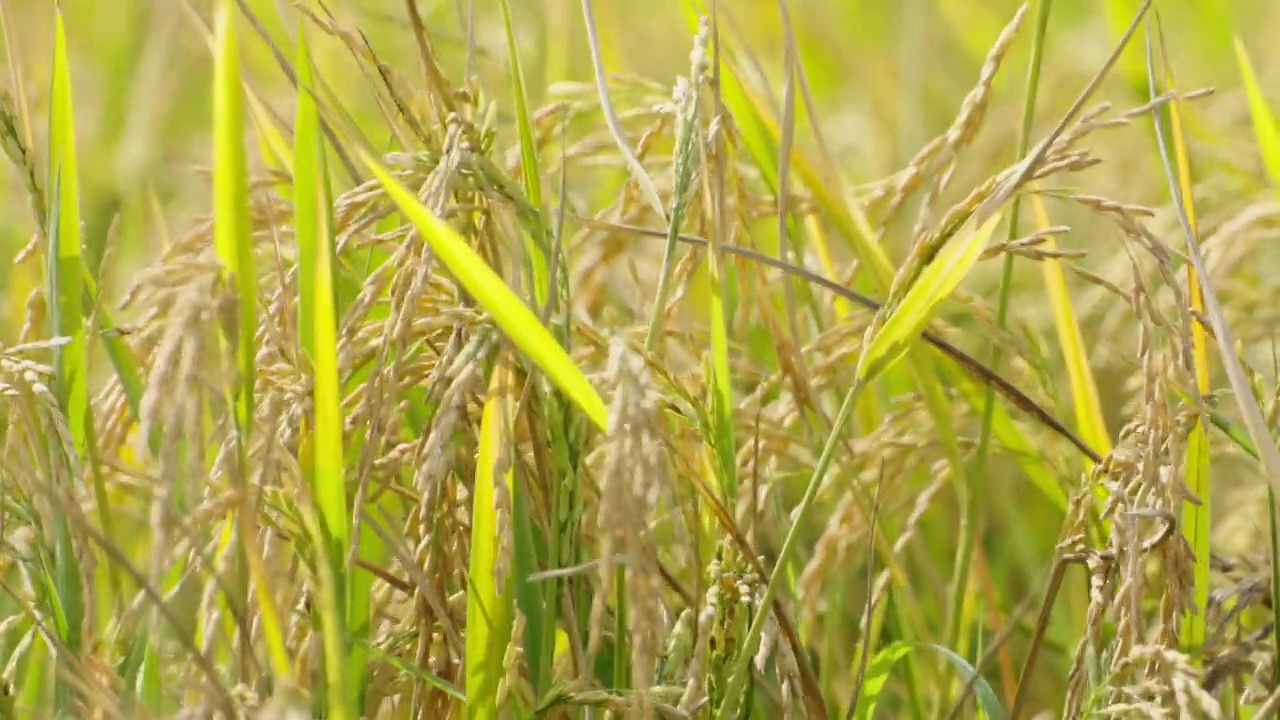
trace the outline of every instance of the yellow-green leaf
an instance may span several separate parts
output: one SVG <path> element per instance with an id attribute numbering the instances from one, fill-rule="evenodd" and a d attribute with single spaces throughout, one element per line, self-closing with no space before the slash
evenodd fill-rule
<path id="1" fill-rule="evenodd" d="M 234 349 L 239 374 L 238 387 L 231 391 L 239 440 L 239 472 L 243 472 L 254 411 L 253 390 L 255 375 L 256 287 L 248 206 L 248 188 L 244 141 L 243 92 L 236 33 L 236 8 L 233 0 L 224 0 L 219 5 L 214 44 L 214 236 L 215 250 L 223 271 L 225 310 L 222 314 L 222 342 Z M 279 682 L 289 682 L 291 671 L 280 620 L 261 558 L 249 544 L 241 544 L 255 591 L 272 668 Z M 238 513 L 240 521 L 247 526 L 254 522 L 243 513 Z"/>
<path id="2" fill-rule="evenodd" d="M 362 153 L 366 163 L 399 208 L 410 220 L 431 246 L 438 258 L 482 308 L 491 315 L 498 326 L 520 351 L 526 355 L 602 430 L 607 428 L 608 412 L 604 402 L 582 372 L 533 313 L 456 231 L 439 219 L 374 159 Z"/>
<path id="3" fill-rule="evenodd" d="M 898 305 L 892 311 L 861 356 L 856 373 L 858 382 L 867 382 L 897 362 L 917 339 L 939 304 L 946 299 L 965 277 L 986 248 L 1001 215 L 997 211 L 980 227 L 950 241 L 924 269 Z"/>
<path id="4" fill-rule="evenodd" d="M 1259 84 L 1248 54 L 1240 38 L 1235 37 L 1235 48 L 1242 78 L 1247 97 L 1256 137 L 1264 163 L 1273 184 L 1280 190 L 1280 133 L 1273 114 Z"/>
<path id="5" fill-rule="evenodd" d="M 82 457 L 85 451 L 88 393 L 83 318 L 84 304 L 83 263 L 81 251 L 79 191 L 73 108 L 63 15 L 59 11 L 56 15 L 56 28 L 49 122 L 49 157 L 48 178 L 52 197 L 48 207 L 49 251 L 47 255 L 47 296 L 54 335 L 69 338 L 68 342 L 55 348 L 55 393 L 63 409 L 76 450 Z"/>
<path id="6" fill-rule="evenodd" d="M 531 205 L 540 215 L 542 207 L 542 192 L 540 170 L 532 120 L 528 108 L 527 93 L 508 0 L 501 0 L 504 28 L 506 36 L 514 104 L 520 143 L 522 172 L 525 192 Z M 526 232 L 526 239 L 532 263 L 534 298 L 540 308 L 545 304 L 553 291 L 550 285 L 550 260 L 544 250 L 541 221 Z"/>
<path id="7" fill-rule="evenodd" d="M 46 296 L 54 335 L 68 340 L 54 349 L 54 391 L 67 423 L 78 459 L 87 460 L 89 437 L 87 366 L 85 350 L 83 265 L 80 243 L 80 215 L 72 98 L 63 16 L 57 11 L 49 126 L 49 179 L 51 195 L 47 225 L 49 238 Z M 81 565 L 66 517 L 58 511 L 54 518 L 54 543 L 52 565 L 45 572 L 54 630 L 73 655 L 81 651 L 83 621 L 86 609 Z M 68 688 L 65 678 L 57 677 L 57 712 L 67 712 Z M 100 482 L 95 488 L 99 504 L 105 501 L 105 492 Z"/>
<path id="8" fill-rule="evenodd" d="M 299 249 L 299 287 L 300 329 L 304 346 L 313 364 L 315 376 L 316 496 L 324 522 L 338 548 L 345 551 L 350 534 L 350 520 L 345 487 L 342 433 L 341 393 L 337 363 L 338 351 L 334 269 L 334 238 L 326 157 L 321 137 L 318 111 L 310 91 L 311 67 L 304 33 L 300 33 L 298 75 L 300 84 L 294 154 L 295 225 Z"/>
<path id="9" fill-rule="evenodd" d="M 235 7 L 233 2 L 222 0 L 217 20 L 215 47 L 214 107 L 214 234 L 215 248 L 228 282 L 235 314 L 225 319 L 231 327 L 224 327 L 225 337 L 236 349 L 241 385 L 235 395 L 237 418 L 242 432 L 248 432 L 253 416 L 253 395 L 255 348 L 255 283 L 248 209 L 248 189 L 244 142 L 244 120 L 240 67 L 235 28 Z"/>
<path id="10" fill-rule="evenodd" d="M 1102 411 L 1096 383 L 1089 364 L 1085 345 L 1067 285 L 1061 261 L 1050 257 L 1041 263 L 1043 277 L 1053 312 L 1056 330 L 1070 384 L 1078 431 L 1083 440 L 1105 457 L 1111 450 L 1111 442 Z M 1044 230 L 1050 227 L 1049 217 L 1040 196 L 1033 193 L 1030 197 L 1039 229 Z M 1050 236 L 1043 246 L 1049 250 L 1056 248 L 1055 240 Z"/>
<path id="11" fill-rule="evenodd" d="M 1185 457 L 1185 473 L 1187 488 L 1201 500 L 1201 504 L 1183 503 L 1183 523 L 1195 557 L 1193 597 L 1200 613 L 1184 615 L 1182 637 L 1195 654 L 1204 641 L 1206 630 L 1205 608 L 1207 608 L 1210 576 L 1210 502 L 1209 451 L 1207 429 L 1199 417 L 1189 436 Z M 1199 235 L 1189 156 L 1183 130 L 1183 100 L 1175 96 L 1168 109 L 1177 175 L 1177 195 L 1174 200 L 1181 203 L 1189 233 L 1195 237 Z M 1195 320 L 1192 324 L 1191 348 L 1197 392 L 1202 397 L 1210 392 L 1208 333 L 1201 323 Z M 1185 265 L 1192 309 L 1202 317 L 1207 316 L 1201 278 L 1194 264 Z M 1163 61 L 1165 81 L 1169 89 L 1176 90 L 1172 69 L 1165 54 Z"/>
<path id="12" fill-rule="evenodd" d="M 482 414 L 471 520 L 472 528 L 467 597 L 465 690 L 468 720 L 487 720 L 498 717 L 497 692 L 499 680 L 504 676 L 504 656 L 512 628 L 514 601 L 510 563 L 501 559 L 502 545 L 496 505 L 502 494 L 506 494 L 508 518 L 512 486 L 511 464 L 502 462 L 504 443 L 511 443 L 510 421 L 513 410 L 513 377 L 506 363 L 501 360 L 495 368 Z"/>
<path id="13" fill-rule="evenodd" d="M 298 92 L 292 167 L 295 235 L 298 245 L 298 286 L 299 332 L 304 354 L 309 358 L 314 375 L 313 390 L 314 422 L 302 432 L 307 442 L 301 444 L 302 453 L 310 450 L 310 462 L 302 458 L 323 530 L 315 540 L 325 547 L 316 560 L 333 569 L 318 576 L 325 585 L 320 594 L 321 627 L 328 703 L 337 712 L 358 714 L 358 686 L 348 676 L 360 677 L 363 669 L 352 667 L 344 648 L 346 623 L 341 602 L 351 570 L 346 565 L 351 532 L 351 515 L 347 502 L 338 357 L 337 324 L 333 267 L 334 244 L 332 214 L 324 147 L 314 89 L 312 64 L 304 26 L 298 27 Z"/>

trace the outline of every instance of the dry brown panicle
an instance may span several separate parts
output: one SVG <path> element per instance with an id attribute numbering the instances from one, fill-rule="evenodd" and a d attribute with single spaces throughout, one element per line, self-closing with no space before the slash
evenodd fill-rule
<path id="1" fill-rule="evenodd" d="M 613 393 L 602 469 L 599 474 L 600 492 L 597 514 L 599 588 L 592 605 L 588 655 L 597 653 L 604 636 L 603 617 L 605 603 L 613 594 L 615 575 L 614 556 L 621 556 L 625 564 L 624 574 L 630 605 L 628 609 L 628 638 L 631 651 L 632 687 L 643 691 L 655 684 L 657 663 L 666 633 L 666 611 L 662 603 L 663 584 L 657 565 L 658 560 L 651 534 L 651 525 L 659 498 L 668 488 L 666 464 L 657 423 L 657 397 L 644 361 L 620 338 L 612 342 L 607 373 L 613 383 Z M 637 697 L 639 717 L 652 717 L 653 707 L 646 693 L 642 692 Z"/>
<path id="2" fill-rule="evenodd" d="M 1186 428 L 1173 404 L 1170 383 L 1187 381 L 1178 325 L 1165 319 L 1139 269 L 1136 257 L 1131 255 L 1134 286 L 1129 295 L 1139 329 L 1135 352 L 1140 368 L 1133 410 L 1136 417 L 1122 429 L 1116 448 L 1094 472 L 1107 492 L 1101 515 L 1110 522 L 1103 550 L 1084 553 L 1091 578 L 1086 634 L 1079 644 L 1069 678 L 1069 690 L 1065 709 L 1068 717 L 1082 711 L 1090 695 L 1113 715 L 1188 713 L 1217 717 L 1217 703 L 1199 688 L 1198 674 L 1180 651 L 1179 624 L 1185 613 L 1196 611 L 1192 598 L 1194 563 L 1190 547 L 1180 530 L 1154 541 L 1141 520 L 1158 519 L 1170 529 L 1191 497 L 1183 478 Z M 1115 625 L 1109 638 L 1103 628 L 1108 617 Z"/>
<path id="3" fill-rule="evenodd" d="M 878 428 L 854 441 L 854 461 L 840 471 L 846 476 L 858 477 L 857 486 L 837 488 L 841 499 L 830 516 L 798 581 L 796 592 L 800 606 L 800 621 L 812 632 L 817 632 L 818 617 L 826 608 L 824 597 L 826 587 L 836 573 L 847 576 L 851 572 L 848 565 L 839 566 L 859 551 L 860 544 L 866 541 L 872 502 L 870 484 L 876 482 L 884 468 L 889 477 L 898 477 L 899 469 L 906 476 L 906 468 L 918 461 L 921 445 L 909 441 L 912 424 L 917 420 L 914 407 L 890 413 Z M 881 509 L 891 516 L 906 503 L 916 502 L 903 530 L 902 538 L 910 538 L 937 488 L 935 478 L 919 497 L 913 497 L 901 483 L 886 483 Z M 894 547 L 905 547 L 905 540 L 899 540 Z M 885 581 L 877 577 L 877 585 Z"/>
<path id="4" fill-rule="evenodd" d="M 1273 691 L 1280 680 L 1275 673 L 1276 649 L 1274 645 L 1273 616 L 1274 600 L 1272 596 L 1270 563 L 1264 554 L 1227 557 L 1216 553 L 1212 559 L 1212 571 L 1216 587 L 1210 592 L 1206 614 L 1207 635 L 1205 639 L 1204 655 L 1206 659 L 1203 685 L 1208 692 L 1215 693 L 1227 682 L 1243 688 L 1242 702 L 1260 702 Z"/>
<path id="5" fill-rule="evenodd" d="M 1201 717 L 1216 720 L 1224 716 L 1219 702 L 1199 685 L 1199 673 L 1188 656 L 1162 645 L 1138 645 L 1114 662 L 1107 683 L 1111 686 L 1110 699 L 1098 710 L 1107 717 L 1128 718 L 1172 717 Z"/>

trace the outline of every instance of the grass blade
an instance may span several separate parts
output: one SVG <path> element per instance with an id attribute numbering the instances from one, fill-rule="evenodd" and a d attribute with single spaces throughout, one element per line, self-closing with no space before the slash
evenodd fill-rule
<path id="1" fill-rule="evenodd" d="M 725 271 L 724 255 L 713 235 L 707 258 L 711 293 L 709 307 L 711 335 L 711 353 L 710 372 L 712 442 L 717 476 L 722 497 L 731 507 L 738 495 L 736 444 L 734 434 L 732 379 L 729 362 L 729 337 L 726 319 L 725 299 L 728 281 Z M 717 189 L 723 197 L 723 187 Z M 723 202 L 717 202 L 718 207 L 723 207 Z M 661 308 L 655 307 L 655 313 Z"/>
<path id="2" fill-rule="evenodd" d="M 253 395 L 255 347 L 255 311 L 256 289 L 248 211 L 248 186 L 243 134 L 244 130 L 243 104 L 238 51 L 235 29 L 236 11 L 232 0 L 223 0 L 219 10 L 215 49 L 214 146 L 214 201 L 215 213 L 214 234 L 215 248 L 230 287 L 225 288 L 235 313 L 223 317 L 226 339 L 236 353 L 240 387 L 234 392 L 237 423 L 241 432 L 247 434 L 253 418 Z"/>
<path id="3" fill-rule="evenodd" d="M 526 237 L 532 263 L 534 298 L 538 308 L 545 307 L 554 290 L 550 286 L 550 260 L 546 254 L 545 235 L 541 221 L 542 201 L 541 175 L 533 125 L 529 112 L 523 71 L 517 47 L 509 4 L 509 0 L 500 0 L 507 45 L 508 55 L 521 155 L 521 165 L 525 192 L 530 203 L 537 212 L 539 220 L 536 226 L 528 231 L 534 233 L 534 237 Z"/>
<path id="4" fill-rule="evenodd" d="M 346 587 L 350 572 L 345 566 L 351 533 L 351 518 L 346 491 L 341 393 L 337 363 L 338 351 L 335 296 L 333 223 L 326 161 L 313 80 L 313 69 L 304 25 L 300 25 L 298 36 L 298 98 L 292 156 L 295 233 L 298 245 L 299 332 L 303 349 L 311 363 L 314 376 L 313 389 L 314 427 L 302 430 L 308 436 L 299 448 L 310 448 L 311 458 L 302 458 L 319 516 L 316 562 L 328 565 L 329 571 L 316 573 L 323 584 L 319 594 L 325 600 L 318 604 L 325 662 L 326 700 L 333 712 L 358 716 L 363 670 L 349 665 L 345 645 L 347 604 L 341 599 L 356 589 Z"/>
<path id="5" fill-rule="evenodd" d="M 582 372 L 534 314 L 484 261 L 452 228 L 440 220 L 373 158 L 364 153 L 364 160 L 396 204 L 429 243 L 439 259 L 483 309 L 491 315 L 498 326 L 516 346 L 532 360 L 587 416 L 601 430 L 607 427 L 608 412 L 604 402 Z"/>
<path id="6" fill-rule="evenodd" d="M 872 718 L 879 697 L 887 682 L 889 674 L 898 661 L 916 650 L 929 649 L 940 654 L 961 672 L 964 682 L 978 674 L 977 670 L 961 656 L 946 648 L 936 644 L 896 642 L 880 649 L 870 663 L 858 704 L 859 710 L 857 716 L 860 720 Z M 974 692 L 978 707 L 978 717 L 999 720 L 1003 715 L 997 696 L 984 677 L 978 676 L 975 681 Z"/>
<path id="7" fill-rule="evenodd" d="M 1248 54 L 1241 39 L 1237 36 L 1235 40 L 1235 47 L 1241 75 L 1249 106 L 1256 138 L 1263 161 L 1274 187 L 1280 191 L 1280 131 L 1270 107 L 1261 89 Z"/>
<path id="8" fill-rule="evenodd" d="M 47 296 L 54 335 L 70 339 L 54 349 L 55 394 L 65 415 L 76 450 L 83 456 L 85 450 L 88 395 L 85 343 L 83 285 L 80 279 L 84 271 L 80 236 L 81 220 L 73 109 L 63 16 L 60 10 L 56 14 L 56 29 L 49 124 L 49 184 L 52 190 L 48 221 L 49 243 L 47 279 Z"/>
<path id="9" fill-rule="evenodd" d="M 1056 258 L 1046 258 L 1041 264 L 1043 277 L 1053 314 L 1060 347 L 1067 370 L 1074 406 L 1078 433 L 1083 440 L 1105 457 L 1111 450 L 1111 441 L 1103 415 L 1095 379 L 1089 364 L 1086 346 L 1071 299 L 1061 261 Z M 1040 195 L 1032 194 L 1031 201 L 1036 223 L 1042 231 L 1050 228 L 1050 220 Z M 1051 236 L 1043 243 L 1046 250 L 1056 250 L 1055 239 Z M 1093 461 L 1085 459 L 1086 469 L 1092 467 Z"/>
<path id="10" fill-rule="evenodd" d="M 525 661 L 529 669 L 530 683 L 537 697 L 542 697 L 549 687 L 554 663 L 554 646 L 557 614 L 552 611 L 555 595 L 551 592 L 555 584 L 539 582 L 529 579 L 536 574 L 545 557 L 546 537 L 535 533 L 535 519 L 533 515 L 534 500 L 526 482 L 513 486 L 512 513 L 512 530 L 514 534 L 514 543 L 512 563 L 516 574 L 515 583 L 516 601 L 525 619 L 524 640 Z"/>
<path id="11" fill-rule="evenodd" d="M 82 460 L 87 459 L 88 402 L 86 338 L 82 312 L 84 307 L 82 276 L 86 273 L 81 255 L 79 191 L 73 107 L 63 15 L 57 10 L 53 62 L 53 73 L 50 94 L 48 183 L 52 191 L 49 206 L 46 293 L 53 335 L 68 339 L 54 348 L 54 395 L 65 418 L 77 458 L 64 456 L 60 443 L 49 445 L 58 458 L 52 461 L 62 466 L 57 474 L 73 484 Z M 81 563 L 64 512 L 54 511 L 52 567 L 45 569 L 54 611 L 53 624 L 59 640 L 74 658 L 80 653 L 86 602 Z M 56 679 L 56 712 L 68 711 L 70 688 L 60 673 Z M 97 500 L 100 510 L 105 513 L 107 499 L 99 483 Z M 77 495 L 68 487 L 66 497 Z"/>
<path id="12" fill-rule="evenodd" d="M 1280 483 L 1280 453 L 1263 417 L 1239 358 L 1236 354 L 1234 340 L 1216 293 L 1207 279 L 1200 246 L 1186 214 L 1159 114 L 1153 116 L 1153 125 L 1168 183 L 1174 197 L 1179 219 L 1188 245 L 1190 258 L 1199 277 L 1206 310 L 1233 395 L 1253 444 L 1260 454 L 1260 464 L 1273 486 Z M 1147 49 L 1147 65 L 1149 89 L 1154 96 L 1156 89 L 1155 71 L 1151 59 L 1152 53 Z M 1150 44 L 1150 28 L 1148 24 L 1148 49 Z"/>
<path id="13" fill-rule="evenodd" d="M 514 597 L 510 573 L 500 566 L 500 556 L 503 550 L 498 517 L 499 511 L 510 517 L 509 503 L 500 503 L 499 498 L 503 496 L 509 501 L 512 490 L 511 464 L 503 459 L 510 452 L 504 445 L 510 442 L 509 421 L 512 411 L 513 378 L 506 362 L 500 362 L 495 369 L 482 414 L 471 520 L 472 534 L 468 574 L 465 689 L 468 720 L 488 720 L 498 717 L 497 695 L 498 683 L 504 674 L 503 661 L 512 628 Z M 508 505 L 501 512 L 498 504 Z"/>
<path id="14" fill-rule="evenodd" d="M 1195 556 L 1193 597 L 1197 611 L 1182 618 L 1182 641 L 1196 658 L 1205 639 L 1205 615 L 1208 605 L 1210 562 L 1210 510 L 1209 453 L 1207 429 L 1202 414 L 1196 418 L 1185 449 L 1185 481 L 1190 492 L 1199 502 L 1188 501 L 1184 504 L 1182 524 Z M 1182 100 L 1176 94 L 1167 109 L 1178 180 L 1173 199 L 1179 206 L 1189 236 L 1198 238 L 1199 232 L 1195 207 L 1190 165 L 1182 124 Z M 1195 407 L 1202 407 L 1202 398 L 1209 393 L 1209 371 L 1208 338 L 1205 328 L 1197 321 L 1191 321 L 1191 352 L 1196 386 Z M 1200 316 L 1204 316 L 1205 308 L 1200 275 L 1193 264 L 1186 267 L 1188 291 L 1192 310 Z M 1170 90 L 1177 90 L 1165 50 L 1161 34 L 1161 45 L 1165 85 Z M 1148 42 L 1148 67 L 1152 63 L 1150 42 Z"/>
<path id="15" fill-rule="evenodd" d="M 920 275 L 862 353 L 853 385 L 845 396 L 803 495 L 792 516 L 790 525 L 759 603 L 760 608 L 770 606 L 786 574 L 798 537 L 798 529 L 803 527 L 820 485 L 834 457 L 835 450 L 861 390 L 876 377 L 905 355 L 931 317 L 938 304 L 950 294 L 981 255 L 1001 217 L 1001 213 L 995 212 L 978 228 L 946 245 Z M 758 647 L 763 626 L 770 613 L 762 612 L 755 616 L 740 646 L 724 697 L 740 697 L 748 677 L 748 667 Z M 727 720 L 731 703 L 722 704 L 719 720 Z"/>
<path id="16" fill-rule="evenodd" d="M 946 299 L 965 277 L 986 248 L 1002 215 L 998 212 L 990 216 L 983 224 L 960 239 L 949 242 L 925 268 L 897 306 L 888 312 L 886 319 L 860 357 L 855 376 L 860 381 L 870 381 L 896 363 L 915 342 L 941 302 Z"/>
<path id="17" fill-rule="evenodd" d="M 320 131 L 318 110 L 311 92 L 311 67 L 305 32 L 299 32 L 299 74 L 300 86 L 294 155 L 295 224 L 299 249 L 299 328 L 304 348 L 313 362 L 315 371 L 316 499 L 327 530 L 338 549 L 345 549 L 349 541 L 351 517 L 347 504 L 343 467 L 341 396 L 337 364 L 337 319 L 336 314 L 333 222 L 326 159 Z"/>
<path id="18" fill-rule="evenodd" d="M 1052 6 L 1052 0 L 1037 0 L 1035 23 L 1032 40 L 1016 153 L 1018 161 L 1022 161 L 1029 152 L 1031 133 L 1038 93 L 1042 59 L 1046 41 L 1048 20 Z M 975 461 L 976 475 L 985 474 L 987 456 L 992 428 L 992 418 L 994 406 L 994 393 L 988 388 L 984 394 L 984 403 L 977 455 Z M 1003 331 L 1006 326 L 1013 278 L 1013 254 L 1006 254 L 1003 260 L 1002 274 L 997 296 L 996 323 L 998 329 Z M 1017 237 L 1021 197 L 1014 197 L 1010 212 L 1010 221 L 1006 238 L 1012 240 Z M 1000 346 L 993 344 L 988 366 L 998 370 L 1001 360 Z"/>
<path id="19" fill-rule="evenodd" d="M 238 439 L 238 481 L 247 485 L 247 451 L 254 410 L 256 303 L 256 287 L 248 209 L 248 187 L 244 140 L 243 104 L 239 55 L 235 30 L 236 12 L 233 0 L 223 0 L 218 9 L 214 51 L 214 239 L 216 254 L 222 265 L 225 301 L 220 302 L 223 344 L 234 354 L 238 371 L 237 386 L 230 391 Z M 256 536 L 245 493 L 241 493 L 241 506 L 237 512 L 242 547 L 262 617 L 262 627 L 273 670 L 281 682 L 288 682 L 291 672 L 279 616 L 270 595 L 271 587 L 256 551 L 247 539 Z"/>

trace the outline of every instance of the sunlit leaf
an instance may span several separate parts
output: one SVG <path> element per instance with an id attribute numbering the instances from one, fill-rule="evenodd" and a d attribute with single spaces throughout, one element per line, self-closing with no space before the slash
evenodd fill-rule
<path id="1" fill-rule="evenodd" d="M 335 297 L 333 224 L 326 159 L 314 89 L 311 59 L 304 25 L 298 31 L 298 91 L 292 167 L 295 234 L 298 245 L 299 336 L 314 373 L 313 389 L 314 425 L 304 428 L 305 441 L 299 447 L 312 453 L 301 463 L 309 479 L 323 531 L 314 541 L 324 547 L 317 560 L 332 569 L 320 575 L 325 601 L 318 604 L 324 648 L 327 696 L 330 706 L 345 706 L 344 712 L 359 713 L 358 703 L 363 667 L 351 667 L 344 647 L 347 628 L 343 601 L 350 572 L 345 563 L 351 535 L 351 513 L 348 507 L 344 458 L 341 392 L 337 363 L 338 349 Z"/>
<path id="2" fill-rule="evenodd" d="M 246 465 L 247 450 L 254 414 L 254 385 L 256 377 L 256 281 L 248 203 L 248 186 L 244 142 L 243 91 L 236 31 L 237 9 L 233 0 L 223 0 L 218 9 L 214 50 L 214 138 L 213 151 L 214 221 L 213 226 L 215 250 L 222 267 L 224 286 L 220 303 L 223 343 L 233 351 L 239 376 L 231 393 L 239 442 L 239 473 Z M 243 545 L 245 559 L 255 586 L 262 629 L 274 672 L 285 682 L 290 676 L 290 665 L 280 621 L 261 559 L 253 549 Z"/>
<path id="3" fill-rule="evenodd" d="M 501 5 L 507 48 L 521 156 L 521 165 L 525 192 L 531 205 L 540 213 L 542 208 L 542 195 L 541 176 L 532 120 L 529 113 L 524 76 L 519 54 L 508 0 L 501 0 Z M 554 290 L 550 287 L 549 259 L 541 235 L 542 229 L 540 221 L 535 227 L 526 230 L 527 245 L 532 262 L 534 290 L 534 297 L 538 307 L 542 308 Z"/>
<path id="4" fill-rule="evenodd" d="M 68 339 L 54 348 L 54 392 L 67 424 L 76 458 L 57 453 L 65 472 L 59 474 L 76 483 L 73 473 L 88 456 L 89 433 L 86 337 L 83 319 L 84 300 L 82 278 L 85 273 L 81 252 L 79 180 L 76 159 L 75 127 L 63 16 L 59 10 L 56 20 L 52 83 L 50 93 L 48 180 L 52 191 L 49 205 L 46 291 L 53 336 Z M 74 654 L 81 652 L 86 600 L 81 561 L 71 535 L 68 519 L 61 513 L 55 513 L 53 528 L 53 555 L 44 570 L 57 638 Z M 70 688 L 62 677 L 57 677 L 56 703 L 59 711 L 68 711 Z M 106 502 L 100 484 L 98 502 Z"/>
<path id="5" fill-rule="evenodd" d="M 511 632 L 515 596 L 509 564 L 500 570 L 503 542 L 499 534 L 498 514 L 500 498 L 510 499 L 512 490 L 512 472 L 510 464 L 502 459 L 511 452 L 510 418 L 513 408 L 514 380 L 506 363 L 500 362 L 494 372 L 482 413 L 471 519 L 471 548 L 468 573 L 465 688 L 468 720 L 488 720 L 498 717 L 497 691 L 499 682 L 504 675 L 504 657 Z"/>
<path id="6" fill-rule="evenodd" d="M 602 430 L 607 427 L 608 412 L 604 402 L 582 372 L 534 314 L 484 261 L 452 228 L 440 220 L 375 160 L 366 154 L 363 159 L 399 208 L 410 220 L 432 247 L 438 258 L 516 346 L 525 354 Z"/>
<path id="7" fill-rule="evenodd" d="M 898 305 L 893 309 L 860 358 L 855 376 L 861 381 L 870 380 L 898 361 L 917 340 L 920 333 L 932 318 L 937 308 L 962 281 L 987 247 L 993 232 L 1001 217 L 1001 213 L 994 213 L 982 226 L 951 240 L 924 269 Z"/>
<path id="8" fill-rule="evenodd" d="M 1050 305 L 1053 311 L 1055 326 L 1071 389 L 1078 433 L 1083 440 L 1105 457 L 1111 450 L 1111 442 L 1103 414 L 1096 384 L 1090 364 L 1086 347 L 1068 288 L 1061 260 L 1049 257 L 1040 263 Z M 1030 199 L 1039 230 L 1048 230 L 1050 221 L 1040 195 L 1032 194 Z M 1051 235 L 1042 246 L 1047 250 L 1057 249 L 1055 241 Z"/>
<path id="9" fill-rule="evenodd" d="M 1280 132 L 1270 106 L 1261 89 L 1247 51 L 1241 39 L 1236 36 L 1235 47 L 1241 75 L 1249 106 L 1256 138 L 1263 161 L 1274 187 L 1280 191 Z"/>

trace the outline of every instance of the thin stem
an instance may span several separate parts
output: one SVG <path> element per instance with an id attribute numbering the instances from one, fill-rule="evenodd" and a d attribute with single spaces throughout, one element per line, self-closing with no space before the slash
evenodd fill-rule
<path id="1" fill-rule="evenodd" d="M 601 54 L 599 38 L 596 30 L 591 0 L 581 0 L 582 11 L 602 112 L 607 126 L 644 198 L 656 215 L 663 220 L 667 219 L 657 192 L 651 178 L 629 146 L 619 120 L 610 100 Z"/>
<path id="2" fill-rule="evenodd" d="M 1046 34 L 1047 23 L 1052 0 L 1039 0 L 1030 58 L 1022 119 L 1016 151 L 1018 160 L 1022 160 L 1028 152 Z M 977 450 L 974 460 L 974 478 L 981 478 L 985 475 L 992 431 L 995 395 L 991 387 L 985 389 L 981 427 Z M 1005 252 L 996 310 L 996 325 L 1001 332 L 1007 327 L 1015 254 Z M 1012 200 L 1006 239 L 1011 242 L 1018 237 L 1021 196 L 1015 196 Z M 997 372 L 1002 358 L 1001 346 L 993 342 L 990 358 L 986 366 Z"/>
<path id="3" fill-rule="evenodd" d="M 749 665 L 757 650 L 764 624 L 770 614 L 767 610 L 773 601 L 786 573 L 786 568 L 795 549 L 800 529 L 805 526 L 805 520 L 833 458 L 844 428 L 850 418 L 860 392 L 868 382 L 868 378 L 859 378 L 845 396 L 817 463 L 806 487 L 805 492 L 790 522 L 790 526 L 759 604 L 762 609 L 754 618 L 736 658 L 724 696 L 728 698 L 737 698 L 742 696 L 744 686 L 748 679 Z M 728 720 L 730 709 L 734 703 L 722 704 L 717 720 Z"/>
<path id="4" fill-rule="evenodd" d="M 961 628 L 960 616 L 976 544 L 982 542 L 986 518 L 979 516 L 982 509 L 978 500 L 983 494 L 992 432 L 995 397 L 993 389 L 988 385 L 984 392 L 980 434 L 971 477 L 973 486 L 965 489 L 953 581 L 954 591 L 950 616 L 952 620 L 951 647 L 957 647 Z M 1018 162 L 1026 158 L 1029 149 L 1049 14 L 1053 0 L 1038 0 L 1035 28 L 1033 34 L 1022 117 L 1016 151 Z M 996 324 L 999 332 L 1006 330 L 1012 283 L 1014 254 L 1005 252 L 997 301 Z M 1018 238 L 1021 195 L 1015 195 L 1012 199 L 1006 238 L 1010 242 Z M 1001 346 L 993 342 L 988 366 L 997 372 L 1002 359 Z"/>

